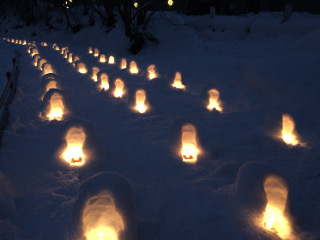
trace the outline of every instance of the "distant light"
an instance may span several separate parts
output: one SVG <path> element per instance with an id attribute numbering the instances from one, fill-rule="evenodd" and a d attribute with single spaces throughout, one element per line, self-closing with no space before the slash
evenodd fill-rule
<path id="1" fill-rule="evenodd" d="M 69 9 L 69 6 L 66 6 L 67 9 Z"/>
<path id="2" fill-rule="evenodd" d="M 134 4 L 135 9 L 136 8 L 138 8 L 138 3 L 136 1 Z"/>
<path id="3" fill-rule="evenodd" d="M 168 5 L 171 6 L 173 5 L 173 0 L 168 0 Z"/>

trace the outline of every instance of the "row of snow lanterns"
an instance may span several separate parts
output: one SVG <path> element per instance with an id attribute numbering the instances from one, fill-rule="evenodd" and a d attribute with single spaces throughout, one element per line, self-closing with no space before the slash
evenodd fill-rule
<path id="1" fill-rule="evenodd" d="M 263 224 L 264 228 L 277 233 L 282 239 L 288 239 L 291 234 L 291 228 L 288 219 L 284 216 L 284 212 L 287 200 L 288 190 L 286 185 L 277 176 L 270 176 L 266 178 L 263 185 L 267 196 L 267 204 L 263 216 Z M 86 135 L 83 129 L 79 127 L 71 127 L 66 134 L 66 140 L 67 146 L 62 155 L 63 158 L 72 165 L 77 166 L 83 166 L 85 155 L 82 149 L 86 138 Z M 197 137 L 196 128 L 191 124 L 186 124 L 182 127 L 181 140 L 181 154 L 184 162 L 195 163 L 197 160 L 197 155 L 201 152 L 197 142 Z M 287 114 L 283 114 L 282 119 L 282 125 L 281 136 L 284 142 L 290 145 L 303 145 L 299 139 L 299 137 L 295 129 L 295 124 L 291 116 Z M 105 230 L 100 228 L 91 230 L 86 235 L 88 239 L 91 239 L 91 234 L 93 239 L 99 238 L 102 239 L 106 235 L 110 234 L 117 239 L 115 232 L 109 229 Z M 35 45 L 31 45 L 28 49 L 29 54 L 34 57 L 34 65 L 43 69 L 43 65 L 47 62 L 41 62 L 41 60 L 38 56 L 39 53 Z M 49 81 L 46 87 L 46 92 L 53 88 L 57 88 L 57 82 Z M 53 94 L 50 100 L 51 108 L 55 108 L 53 102 L 61 100 L 58 96 L 56 100 Z M 62 117 L 47 118 L 51 119 L 61 120 Z M 217 93 L 212 91 L 212 96 L 216 97 Z M 145 97 L 140 93 L 142 99 Z"/>

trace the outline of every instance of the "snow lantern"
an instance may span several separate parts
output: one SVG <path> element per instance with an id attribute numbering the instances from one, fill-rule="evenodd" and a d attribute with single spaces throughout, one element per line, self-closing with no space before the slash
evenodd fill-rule
<path id="1" fill-rule="evenodd" d="M 34 62 L 33 62 L 35 67 L 37 67 L 38 61 L 41 57 L 40 56 L 39 54 L 38 54 L 34 56 Z"/>
<path id="2" fill-rule="evenodd" d="M 63 54 L 64 54 L 65 50 L 69 48 L 66 46 L 64 47 L 62 47 L 60 53 Z"/>
<path id="3" fill-rule="evenodd" d="M 77 68 L 78 72 L 82 74 L 86 74 L 88 71 L 85 64 L 82 62 L 78 62 L 77 64 Z"/>
<path id="4" fill-rule="evenodd" d="M 139 69 L 135 61 L 131 61 L 130 64 L 130 70 L 129 70 L 131 74 L 138 74 L 139 70 Z"/>
<path id="5" fill-rule="evenodd" d="M 40 58 L 38 61 L 38 62 L 37 66 L 39 70 L 43 70 L 43 65 L 48 61 L 46 59 Z"/>
<path id="6" fill-rule="evenodd" d="M 22 40 L 19 40 L 19 44 L 21 45 L 22 44 Z"/>
<path id="7" fill-rule="evenodd" d="M 158 75 L 156 71 L 156 66 L 154 65 L 150 65 L 148 68 L 148 75 L 149 73 L 148 77 L 150 81 L 151 80 L 158 77 Z"/>
<path id="8" fill-rule="evenodd" d="M 51 64 L 49 63 L 44 63 L 42 67 L 43 76 L 44 75 L 51 73 L 55 73 Z"/>
<path id="9" fill-rule="evenodd" d="M 106 55 L 104 54 L 100 54 L 99 61 L 101 63 L 105 63 L 106 61 Z"/>
<path id="10" fill-rule="evenodd" d="M 58 84 L 59 83 L 55 80 L 50 80 L 50 82 L 49 80 L 45 86 L 45 92 L 43 93 L 47 93 L 49 90 L 54 89 L 59 89 Z M 44 99 L 44 94 L 43 97 Z"/>
<path id="11" fill-rule="evenodd" d="M 70 234 L 68 239 L 104 240 L 136 240 L 136 234 L 137 226 L 136 222 L 135 205 L 134 189 L 130 180 L 123 176 L 117 173 L 102 172 L 90 177 L 82 183 L 79 189 L 79 193 L 75 200 L 72 212 L 70 226 L 69 228 Z"/>
<path id="12" fill-rule="evenodd" d="M 32 48 L 31 51 L 31 55 L 32 57 L 37 54 L 39 54 L 39 52 L 37 48 Z"/>
<path id="13" fill-rule="evenodd" d="M 69 63 L 72 63 L 73 61 L 73 54 L 70 52 L 68 55 L 68 59 Z"/>
<path id="14" fill-rule="evenodd" d="M 145 113 L 147 111 L 148 107 L 146 103 L 146 94 L 145 90 L 141 89 L 140 89 L 136 91 L 135 100 L 136 98 L 136 106 L 133 108 L 140 113 Z"/>
<path id="15" fill-rule="evenodd" d="M 15 44 L 18 44 L 19 42 L 17 38 L 15 41 Z"/>
<path id="16" fill-rule="evenodd" d="M 283 114 L 282 117 L 282 128 L 281 135 L 283 140 L 286 144 L 295 146 L 300 144 L 301 146 L 302 144 L 298 139 L 299 137 L 295 129 L 295 123 L 293 119 L 290 115 L 286 114 Z"/>
<path id="17" fill-rule="evenodd" d="M 62 120 L 65 108 L 63 102 L 63 98 L 61 94 L 57 92 L 54 92 L 51 96 L 49 102 L 50 106 L 50 110 L 48 112 L 46 116 L 50 121 L 53 120 Z"/>
<path id="18" fill-rule="evenodd" d="M 22 44 L 22 45 L 26 45 L 27 44 L 25 39 Z"/>
<path id="19" fill-rule="evenodd" d="M 88 52 L 89 54 L 93 54 L 93 48 L 91 47 L 89 47 Z"/>
<path id="20" fill-rule="evenodd" d="M 69 49 L 65 49 L 63 54 L 65 59 L 68 59 L 68 54 L 70 50 Z"/>
<path id="21" fill-rule="evenodd" d="M 31 53 L 32 46 L 29 46 L 27 50 L 27 51 L 30 55 Z"/>
<path id="22" fill-rule="evenodd" d="M 214 110 L 214 109 L 220 112 L 224 111 L 223 110 L 221 104 L 222 106 L 222 104 L 219 98 L 220 98 L 220 94 L 218 90 L 216 89 L 211 89 L 208 91 L 209 97 L 209 102 L 207 106 L 207 109 L 210 111 Z"/>
<path id="23" fill-rule="evenodd" d="M 96 83 L 98 79 L 97 80 L 97 75 L 100 70 L 98 67 L 92 67 L 92 76 L 91 77 Z"/>
<path id="24" fill-rule="evenodd" d="M 182 128 L 182 138 L 181 136 L 182 146 L 181 151 L 182 159 L 184 162 L 191 163 L 195 163 L 197 160 L 197 156 L 199 152 L 199 150 L 197 146 L 197 135 L 195 126 L 192 126 L 194 125 L 187 123 L 189 124 L 185 124 Z"/>
<path id="25" fill-rule="evenodd" d="M 184 84 L 183 86 L 181 74 L 180 72 L 176 72 L 174 80 L 172 84 L 172 87 L 179 89 L 181 89 L 185 90 L 186 88 L 186 87 Z"/>
<path id="26" fill-rule="evenodd" d="M 43 46 L 46 47 L 47 45 L 47 43 L 45 42 L 43 42 Z"/>
<path id="27" fill-rule="evenodd" d="M 60 51 L 60 50 L 59 46 L 56 45 L 54 49 L 54 50 L 59 51 Z"/>
<path id="28" fill-rule="evenodd" d="M 108 75 L 106 73 L 102 73 L 100 76 L 100 86 L 101 90 L 105 90 L 105 91 L 109 89 L 109 84 Z"/>
<path id="29" fill-rule="evenodd" d="M 290 237 L 291 233 L 291 229 L 289 221 L 285 215 L 284 217 L 284 211 L 286 207 L 287 198 L 288 194 L 288 188 L 284 181 L 279 176 L 275 175 L 271 175 L 266 178 L 263 185 L 267 198 L 267 205 L 265 211 L 263 215 L 263 227 L 269 230 L 277 233 L 281 239 L 291 239 Z"/>
<path id="30" fill-rule="evenodd" d="M 84 165 L 86 159 L 84 158 L 86 157 L 83 151 L 83 146 L 86 139 L 86 135 L 84 129 L 81 127 L 71 127 L 67 132 L 65 138 L 67 145 L 62 155 L 62 158 L 72 166 L 80 166 Z"/>
<path id="31" fill-rule="evenodd" d="M 55 48 L 57 45 L 58 44 L 54 43 L 53 42 L 52 49 L 56 49 Z"/>
<path id="32" fill-rule="evenodd" d="M 99 57 L 99 49 L 95 48 L 94 51 L 94 55 L 93 53 L 94 57 Z"/>
<path id="33" fill-rule="evenodd" d="M 124 58 L 122 58 L 121 61 L 120 69 L 125 69 L 127 66 L 127 60 Z"/>
<path id="34" fill-rule="evenodd" d="M 109 64 L 115 64 L 115 60 L 114 56 L 109 56 L 108 63 Z"/>
<path id="35" fill-rule="evenodd" d="M 79 61 L 80 60 L 79 56 L 74 56 L 73 62 Z"/>
<path id="36" fill-rule="evenodd" d="M 124 82 L 119 78 L 115 80 L 115 87 L 114 96 L 118 98 L 122 98 L 122 97 L 124 93 Z"/>

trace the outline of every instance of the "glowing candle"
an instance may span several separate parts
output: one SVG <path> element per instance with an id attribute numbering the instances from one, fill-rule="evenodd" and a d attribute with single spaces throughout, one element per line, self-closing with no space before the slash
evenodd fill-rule
<path id="1" fill-rule="evenodd" d="M 78 72 L 82 74 L 86 74 L 88 71 L 85 64 L 81 62 L 80 61 L 77 65 Z"/>
<path id="2" fill-rule="evenodd" d="M 104 54 L 100 54 L 99 61 L 99 62 L 104 63 L 106 62 L 106 55 Z"/>
<path id="3" fill-rule="evenodd" d="M 110 64 L 115 64 L 115 61 L 114 56 L 110 56 L 108 62 Z"/>
<path id="4" fill-rule="evenodd" d="M 89 54 L 93 54 L 93 50 L 92 47 L 89 47 L 89 51 L 88 49 Z"/>
<path id="5" fill-rule="evenodd" d="M 286 144 L 295 146 L 301 143 L 299 141 L 298 139 L 298 136 L 295 129 L 295 123 L 293 119 L 290 115 L 286 114 L 283 114 L 282 117 L 282 133 L 281 131 L 282 138 L 283 140 Z"/>
<path id="6" fill-rule="evenodd" d="M 63 102 L 62 97 L 59 93 L 53 93 L 53 94 L 50 99 L 50 110 L 48 114 L 47 113 L 47 118 L 50 120 L 62 120 L 64 111 L 64 106 Z"/>
<path id="7" fill-rule="evenodd" d="M 94 57 L 98 57 L 99 55 L 99 49 L 95 48 L 94 51 Z"/>
<path id="8" fill-rule="evenodd" d="M 97 80 L 97 75 L 99 71 L 100 71 L 98 67 L 93 67 L 92 70 L 92 78 L 96 83 L 98 79 Z"/>

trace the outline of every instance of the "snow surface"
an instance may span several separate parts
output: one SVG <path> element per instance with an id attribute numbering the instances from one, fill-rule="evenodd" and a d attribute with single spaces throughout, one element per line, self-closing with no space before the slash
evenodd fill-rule
<path id="1" fill-rule="evenodd" d="M 108 35 L 101 26 L 87 27 L 74 35 L 61 30 L 50 32 L 40 25 L 10 31 L 5 37 L 32 40 L 36 41 L 41 56 L 55 67 L 69 112 L 63 121 L 46 121 L 38 117 L 43 109 L 41 71 L 34 67 L 26 46 L 13 45 L 22 53 L 17 92 L 11 107 L 9 121 L 3 136 L 0 152 L 0 239 L 66 239 L 71 227 L 72 210 L 75 202 L 79 202 L 79 190 L 87 178 L 101 172 L 119 173 L 129 179 L 135 191 L 137 230 L 137 240 L 185 239 L 194 240 L 206 239 L 279 239 L 274 232 L 268 231 L 254 222 L 253 214 L 265 210 L 266 196 L 263 190 L 263 181 L 268 174 L 277 174 L 289 182 L 288 210 L 296 239 L 320 239 L 320 113 L 319 109 L 320 73 L 320 16 L 303 13 L 294 13 L 288 21 L 281 25 L 282 15 L 278 13 L 263 13 L 256 15 L 236 16 L 218 16 L 212 19 L 207 16 L 189 17 L 167 12 L 168 19 L 176 25 L 170 25 L 157 14 L 151 21 L 148 31 L 154 34 L 160 42 L 157 46 L 150 43 L 136 56 L 130 55 L 126 49 L 128 42 L 120 22 Z M 62 138 L 65 128 L 73 121 L 84 123 L 90 129 L 90 144 L 94 151 L 90 156 L 90 164 L 74 169 L 59 158 L 59 152 L 64 143 Z M 86 64 L 89 70 L 95 65 L 108 74 L 111 89 L 105 92 L 98 89 L 97 84 L 91 80 L 90 73 L 83 75 L 77 72 L 63 56 L 51 48 L 52 43 L 56 43 L 61 47 L 66 46 Z M 192 123 L 197 129 L 199 143 L 202 151 L 197 164 L 184 164 L 179 154 L 181 133 L 181 126 L 186 123 Z M 282 112 L 290 114 L 295 119 L 297 131 L 307 146 L 303 147 L 289 147 L 274 135 L 280 132 Z M 141 71 L 138 76 L 134 76 L 114 65 L 102 64 L 87 51 L 89 46 L 96 47 L 107 56 L 114 55 L 118 64 L 122 57 L 136 61 Z M 135 89 L 145 88 L 151 109 L 144 116 L 132 111 Z M 206 110 L 207 92 L 211 88 L 217 88 L 224 105 L 224 113 L 210 112 Z M 127 93 L 123 99 L 115 99 L 112 95 L 114 80 L 119 77 L 124 79 Z M 170 87 L 176 71 L 180 71 L 188 91 L 176 90 Z M 149 81 L 146 77 L 146 68 L 155 63 L 160 74 L 159 78 Z M 48 48 L 40 46 L 42 40 L 50 43 Z M 12 47 L 7 42 L 1 41 L 1 46 Z M 31 32 L 37 32 L 36 38 L 29 38 Z M 8 54 L 1 51 L 2 58 Z"/>

